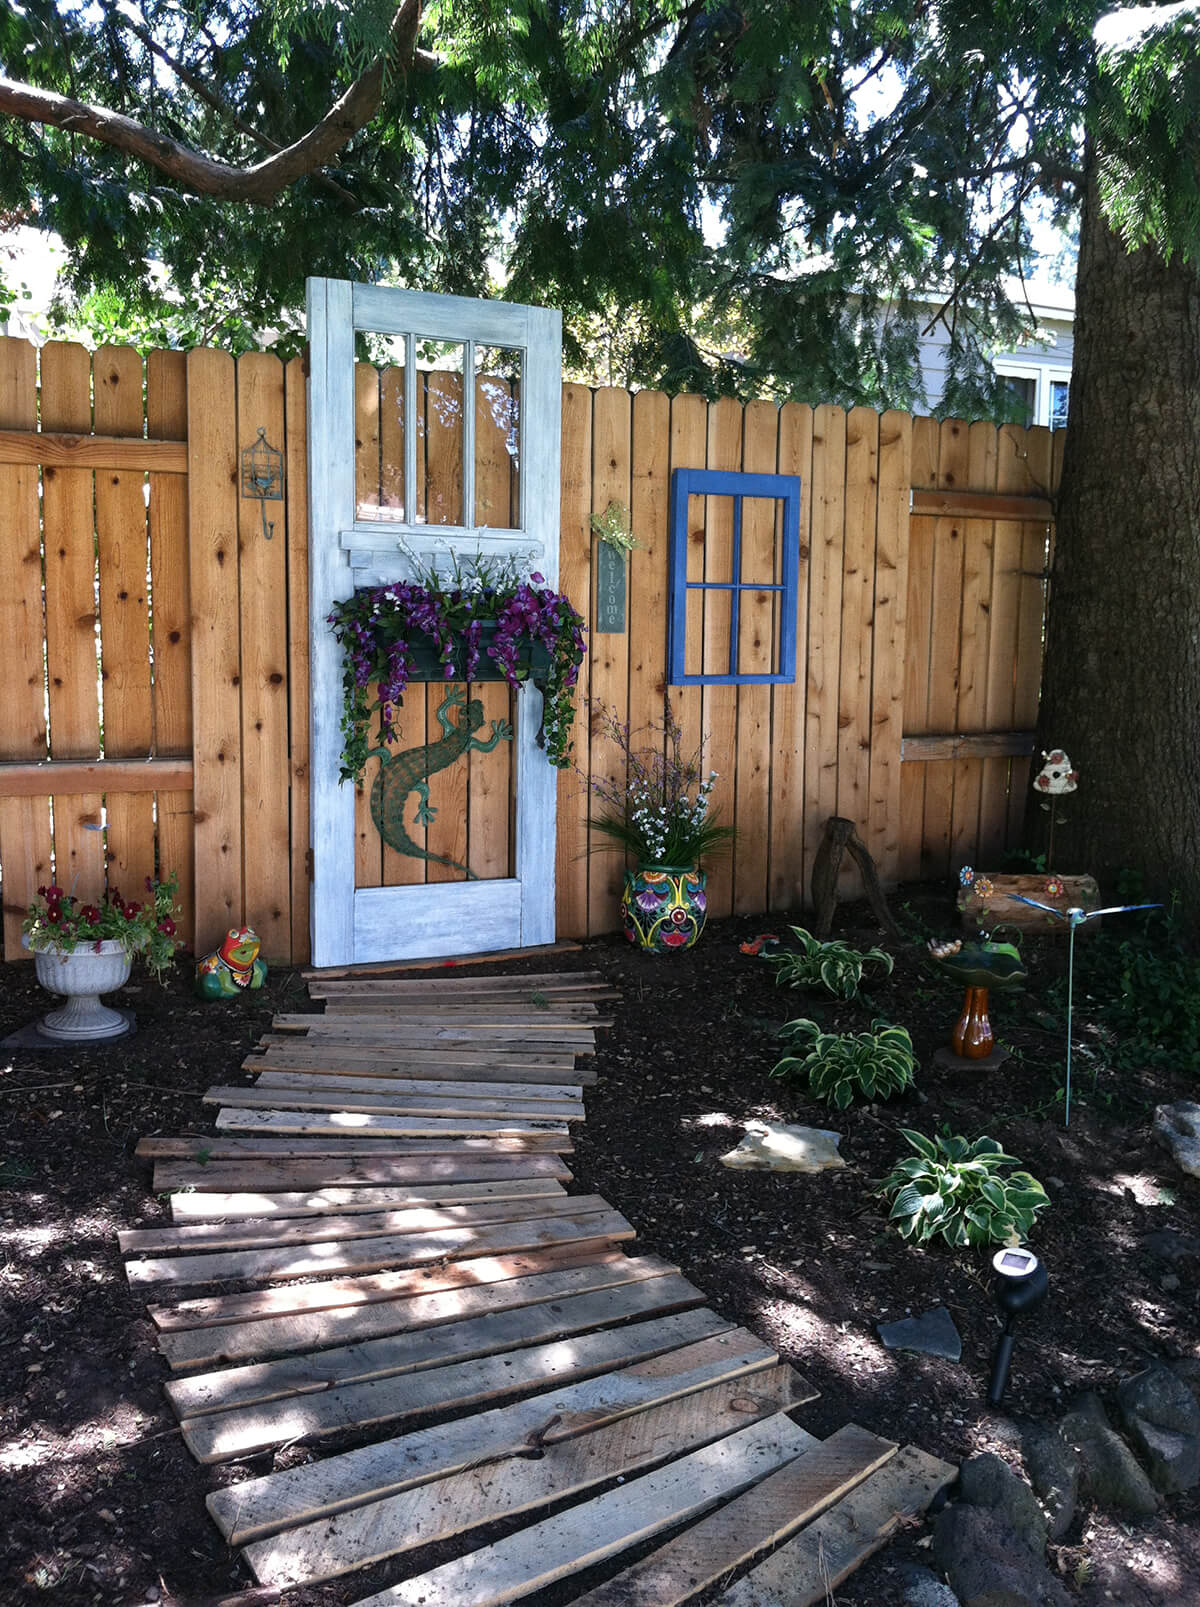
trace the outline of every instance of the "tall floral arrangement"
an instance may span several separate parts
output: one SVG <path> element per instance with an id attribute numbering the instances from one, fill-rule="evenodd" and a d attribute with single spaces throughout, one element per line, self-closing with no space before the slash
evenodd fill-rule
<path id="1" fill-rule="evenodd" d="M 704 773 L 700 748 L 688 755 L 683 749 L 682 732 L 668 701 L 664 702 L 664 718 L 642 729 L 657 739 L 643 746 L 633 747 L 634 733 L 610 707 L 601 709 L 601 730 L 626 761 L 615 778 L 593 779 L 588 785 L 603 808 L 589 817 L 590 829 L 610 841 L 592 846 L 623 848 L 642 866 L 694 867 L 702 857 L 729 848 L 736 834 L 734 826 L 722 824 L 709 803 L 718 772 Z"/>
<path id="2" fill-rule="evenodd" d="M 151 973 L 161 982 L 181 941 L 175 919 L 181 914 L 175 901 L 178 890 L 178 877 L 174 872 L 165 882 L 145 878 L 146 899 L 127 901 L 116 887 L 108 889 L 99 903 L 84 903 L 55 884 L 41 887 L 29 906 L 22 926 L 30 951 L 72 953 L 82 946 L 99 950 L 103 941 L 118 941 L 129 956 L 140 954 Z"/>
<path id="3" fill-rule="evenodd" d="M 544 708 L 540 740 L 549 761 L 560 768 L 568 765 L 574 712 L 574 691 L 585 650 L 583 620 L 566 596 L 549 588 L 540 572 L 521 578 L 514 559 L 494 560 L 478 555 L 464 564 L 455 557 L 447 574 L 428 568 L 413 579 L 360 590 L 336 605 L 328 618 L 343 652 L 344 711 L 341 780 L 358 780 L 372 747 L 371 724 L 376 713 L 381 717 L 381 741 L 388 745 L 396 740 L 396 713 L 414 673 L 413 641 L 422 634 L 433 643 L 446 680 L 474 678 L 484 652 L 514 690 L 530 678 L 543 690 Z M 485 623 L 494 626 L 489 644 L 483 643 Z M 378 696 L 373 700 L 368 689 L 377 684 Z"/>

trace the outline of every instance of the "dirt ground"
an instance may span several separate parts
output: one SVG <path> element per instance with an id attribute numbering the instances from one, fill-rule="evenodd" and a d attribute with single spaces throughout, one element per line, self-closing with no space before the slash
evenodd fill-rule
<path id="1" fill-rule="evenodd" d="M 1109 1070 L 1084 983 L 1076 1007 L 1077 1079 L 1069 1133 L 1061 1119 L 1063 945 L 1034 941 L 1029 990 L 993 998 L 992 1022 L 1015 1056 L 998 1071 L 965 1074 L 932 1065 L 958 1010 L 956 991 L 922 960 L 923 936 L 951 934 L 951 899 L 943 889 L 904 888 L 892 900 L 913 941 L 895 946 L 896 973 L 852 1005 L 776 987 L 772 968 L 739 953 L 739 944 L 766 928 L 787 936 L 786 916 L 714 922 L 695 951 L 654 959 L 611 937 L 555 958 L 556 969 L 600 969 L 620 991 L 615 1027 L 603 1034 L 573 1166 L 579 1190 L 600 1192 L 638 1227 L 640 1249 L 669 1258 L 708 1294 L 713 1308 L 769 1340 L 822 1393 L 798 1418 L 820 1436 L 849 1421 L 956 1461 L 983 1448 L 1016 1458 L 1016 1422 L 1051 1418 L 1082 1388 L 1110 1399 L 1118 1380 L 1152 1360 L 1200 1356 L 1197 1263 L 1153 1234 L 1200 1235 L 1200 1185 L 1181 1175 L 1151 1135 L 1153 1105 L 1196 1094 L 1196 1073 L 1182 1066 Z M 166 1374 L 142 1300 L 125 1285 L 115 1232 L 168 1219 L 132 1149 L 143 1134 L 210 1131 L 213 1111 L 199 1097 L 210 1083 L 238 1081 L 240 1061 L 277 1011 L 311 1008 L 298 973 L 274 971 L 263 993 L 228 1005 L 197 1002 L 182 962 L 163 990 L 139 975 L 121 997 L 139 1016 L 133 1040 L 83 1051 L 5 1051 L 0 1059 L 0 1298 L 6 1343 L 0 1353 L 0 1603 L 211 1604 L 249 1589 L 253 1581 L 205 1513 L 204 1495 L 213 1485 L 305 1459 L 303 1445 L 213 1470 L 198 1466 L 183 1447 L 161 1389 Z M 1051 1275 L 1051 1298 L 1020 1334 L 1005 1410 L 991 1413 L 982 1402 L 997 1326 L 983 1252 L 909 1248 L 888 1228 L 873 1186 L 900 1155 L 897 1125 L 933 1133 L 944 1124 L 970 1137 L 989 1132 L 1043 1181 L 1053 1200 L 1031 1236 Z M 1085 1508 L 1050 1560 L 1085 1607 L 1183 1607 L 1200 1602 L 1200 1493 L 1171 1497 L 1153 1521 L 1129 1525 Z M 834 1115 L 798 1085 L 771 1078 L 781 1022 L 805 1014 L 845 1031 L 881 1016 L 910 1028 L 921 1064 L 915 1092 L 886 1104 Z M 733 1172 L 717 1164 L 751 1119 L 765 1116 L 837 1129 L 848 1167 L 816 1177 Z M 882 1349 L 874 1325 L 941 1304 L 947 1305 L 964 1340 L 959 1364 Z M 899 1601 L 899 1565 L 929 1557 L 916 1527 L 836 1590 L 837 1603 L 888 1607 Z M 0 971 L 0 1033 L 25 1025 L 48 1007 L 27 963 Z M 384 1565 L 319 1588 L 287 1593 L 292 1607 L 343 1607 L 397 1576 Z M 834 933 L 866 947 L 880 939 L 864 905 L 840 909 Z M 578 1582 L 544 1596 L 545 1607 L 579 1593 Z M 471 971 L 547 969 L 542 959 Z"/>

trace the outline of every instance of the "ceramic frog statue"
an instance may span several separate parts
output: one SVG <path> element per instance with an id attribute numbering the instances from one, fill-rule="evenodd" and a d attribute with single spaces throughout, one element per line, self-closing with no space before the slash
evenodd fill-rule
<path id="1" fill-rule="evenodd" d="M 261 988 L 267 974 L 267 963 L 259 958 L 260 941 L 256 933 L 247 927 L 229 929 L 219 949 L 208 955 L 198 963 L 196 971 L 196 991 L 198 996 L 205 999 L 230 998 L 245 990 Z"/>

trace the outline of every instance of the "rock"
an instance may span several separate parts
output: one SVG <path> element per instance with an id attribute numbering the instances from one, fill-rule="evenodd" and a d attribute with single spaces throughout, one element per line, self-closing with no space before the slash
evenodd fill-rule
<path id="1" fill-rule="evenodd" d="M 1164 1365 L 1156 1364 L 1119 1384 L 1118 1402 L 1125 1429 L 1157 1488 L 1169 1494 L 1186 1490 L 1200 1482 L 1200 1409 L 1187 1384 Z"/>
<path id="2" fill-rule="evenodd" d="M 1157 1510 L 1157 1500 L 1153 1487 L 1132 1453 L 1110 1425 L 1099 1397 L 1090 1391 L 1079 1397 L 1062 1421 L 1060 1432 L 1079 1457 L 1081 1489 L 1101 1505 L 1132 1516 L 1150 1516 Z"/>
<path id="3" fill-rule="evenodd" d="M 1188 1101 L 1178 1101 L 1173 1104 L 1160 1106 L 1155 1109 L 1154 1124 L 1155 1134 L 1167 1147 L 1182 1170 L 1191 1176 L 1200 1178 L 1200 1104 Z"/>
<path id="4" fill-rule="evenodd" d="M 1188 1387 L 1198 1405 L 1200 1405 L 1200 1358 L 1187 1357 L 1170 1363 L 1170 1371 Z"/>
<path id="5" fill-rule="evenodd" d="M 1047 1535 L 1047 1524 L 1032 1488 L 995 1453 L 983 1453 L 964 1460 L 960 1470 L 960 1494 L 962 1500 L 972 1505 L 996 1511 L 1033 1554 L 1040 1558 L 1044 1555 Z"/>
<path id="6" fill-rule="evenodd" d="M 846 1163 L 836 1149 L 842 1135 L 836 1132 L 763 1120 L 749 1126 L 744 1137 L 735 1149 L 720 1157 L 721 1163 L 730 1168 L 816 1173 L 845 1167 Z"/>
<path id="7" fill-rule="evenodd" d="M 876 1325 L 883 1345 L 890 1349 L 902 1349 L 958 1361 L 962 1353 L 962 1340 L 946 1307 L 937 1307 L 918 1316 Z"/>
<path id="8" fill-rule="evenodd" d="M 963 1607 L 1069 1607 L 1070 1597 L 1044 1564 L 1015 1534 L 998 1510 L 960 1503 L 947 1507 L 935 1522 L 932 1545 L 935 1562 L 945 1572 Z"/>
<path id="9" fill-rule="evenodd" d="M 1070 1526 L 1076 1510 L 1079 1480 L 1079 1458 L 1055 1425 L 1029 1424 L 1022 1429 L 1022 1448 L 1027 1471 L 1046 1518 L 1049 1539 L 1060 1539 Z"/>
<path id="10" fill-rule="evenodd" d="M 1171 1229 L 1162 1229 L 1144 1235 L 1141 1241 L 1143 1247 L 1149 1254 L 1174 1264 L 1187 1260 L 1200 1259 L 1200 1236 Z"/>
<path id="11" fill-rule="evenodd" d="M 902 1607 L 959 1607 L 958 1598 L 950 1587 L 938 1578 L 930 1569 L 914 1563 L 904 1563 L 899 1567 Z"/>

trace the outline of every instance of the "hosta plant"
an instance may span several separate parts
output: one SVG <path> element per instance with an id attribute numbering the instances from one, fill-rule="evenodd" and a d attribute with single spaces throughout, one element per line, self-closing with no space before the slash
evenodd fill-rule
<path id="1" fill-rule="evenodd" d="M 1042 1184 L 1024 1170 L 1008 1170 L 1021 1164 L 986 1134 L 972 1141 L 947 1132 L 932 1138 L 901 1128 L 901 1135 L 915 1154 L 899 1162 L 882 1182 L 880 1191 L 891 1203 L 890 1219 L 906 1240 L 924 1244 L 939 1236 L 950 1246 L 979 1246 L 1007 1244 L 1024 1241 L 1038 1213 L 1050 1203 Z"/>
<path id="2" fill-rule="evenodd" d="M 857 996 L 867 965 L 879 966 L 883 978 L 892 973 L 894 963 L 891 955 L 877 947 L 862 953 L 838 939 L 822 942 L 802 927 L 791 927 L 792 932 L 800 947 L 764 956 L 777 968 L 777 982 L 791 986 L 823 987 L 836 997 L 850 1001 Z"/>
<path id="3" fill-rule="evenodd" d="M 812 1020 L 803 1019 L 786 1023 L 779 1036 L 796 1044 L 798 1052 L 783 1059 L 773 1069 L 772 1075 L 783 1077 L 806 1075 L 812 1094 L 841 1110 L 847 1108 L 857 1095 L 869 1100 L 885 1099 L 912 1086 L 916 1063 L 908 1030 L 876 1019 L 872 1024 L 873 1031 L 854 1034 L 826 1033 Z"/>

